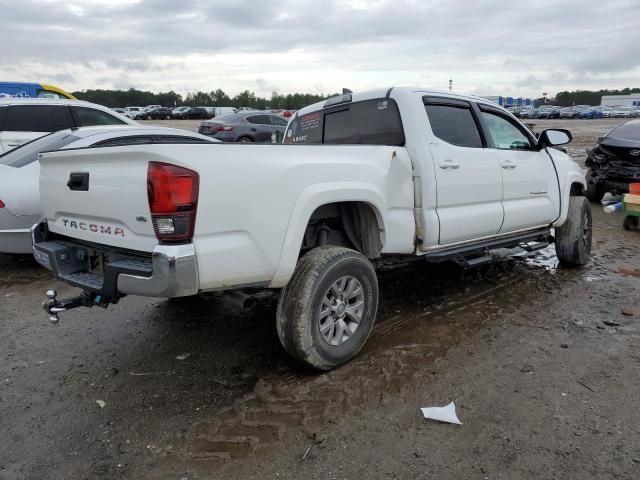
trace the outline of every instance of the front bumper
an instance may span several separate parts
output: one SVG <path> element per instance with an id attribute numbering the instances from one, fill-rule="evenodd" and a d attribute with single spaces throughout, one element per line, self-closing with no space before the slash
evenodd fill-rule
<path id="1" fill-rule="evenodd" d="M 197 294 L 199 281 L 195 249 L 193 244 L 175 245 L 157 245 L 151 255 L 112 249 L 108 246 L 84 244 L 65 237 L 51 237 L 41 223 L 32 227 L 33 247 L 33 254 L 38 263 L 52 271 L 54 277 L 66 283 L 107 298 L 117 298 L 127 295 L 136 295 L 161 298 L 189 296 Z"/>

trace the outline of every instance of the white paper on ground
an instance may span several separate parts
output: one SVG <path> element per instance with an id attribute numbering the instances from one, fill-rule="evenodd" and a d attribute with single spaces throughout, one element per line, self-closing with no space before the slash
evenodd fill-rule
<path id="1" fill-rule="evenodd" d="M 455 407 L 455 403 L 452 401 L 451 403 L 443 407 L 433 407 L 421 408 L 424 418 L 431 419 L 443 422 L 455 424 L 462 425 L 456 414 Z"/>

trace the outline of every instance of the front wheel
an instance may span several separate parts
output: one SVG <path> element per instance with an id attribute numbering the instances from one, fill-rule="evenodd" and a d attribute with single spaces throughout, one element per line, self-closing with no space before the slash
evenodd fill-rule
<path id="1" fill-rule="evenodd" d="M 291 279 L 281 294 L 277 310 L 277 331 L 282 345 L 291 356 L 312 367 L 321 370 L 330 370 L 346 362 L 358 353 L 368 338 L 374 323 L 378 302 L 378 287 L 376 273 L 370 261 L 360 253 L 347 248 L 332 246 L 320 246 L 309 252 L 300 259 Z"/>
<path id="2" fill-rule="evenodd" d="M 565 265 L 580 266 L 586 264 L 590 254 L 592 239 L 592 219 L 591 206 L 589 202 L 585 197 L 577 196 L 571 196 L 569 201 L 568 216 L 564 224 L 556 229 L 556 238 L 555 243 L 557 256 L 560 262 Z"/>

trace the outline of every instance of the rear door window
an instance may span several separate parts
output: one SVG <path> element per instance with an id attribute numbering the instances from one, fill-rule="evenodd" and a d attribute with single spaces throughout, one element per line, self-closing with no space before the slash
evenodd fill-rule
<path id="1" fill-rule="evenodd" d="M 69 128 L 73 126 L 71 115 L 68 107 L 61 105 L 10 105 L 7 114 L 4 124 L 3 131 L 51 132 Z"/>
<path id="2" fill-rule="evenodd" d="M 107 125 L 120 125 L 125 124 L 125 122 L 112 115 L 97 109 L 82 107 L 72 107 L 74 113 L 77 121 L 77 125 L 81 127 Z"/>
<path id="3" fill-rule="evenodd" d="M 479 129 L 474 118 L 469 105 L 461 101 L 459 105 L 449 104 L 425 103 L 425 107 L 433 133 L 438 138 L 450 144 L 461 147 L 482 148 L 483 144 Z"/>

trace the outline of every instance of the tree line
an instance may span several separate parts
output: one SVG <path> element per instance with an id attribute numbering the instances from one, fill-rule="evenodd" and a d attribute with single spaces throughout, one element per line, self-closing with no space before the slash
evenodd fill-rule
<path id="1" fill-rule="evenodd" d="M 544 97 L 536 98 L 534 104 L 536 107 L 545 103 L 562 107 L 577 105 L 601 105 L 601 96 L 612 95 L 628 95 L 640 93 L 640 88 L 626 88 L 619 90 L 613 90 L 603 89 L 596 91 L 583 90 L 567 91 L 558 92 L 555 97 L 545 99 Z"/>
<path id="2" fill-rule="evenodd" d="M 321 101 L 337 94 L 323 95 L 297 93 L 284 95 L 274 91 L 270 97 L 259 97 L 253 92 L 246 90 L 232 97 L 220 89 L 209 92 L 190 92 L 183 96 L 173 91 L 155 93 L 131 88 L 127 90 L 105 90 L 99 89 L 78 91 L 72 93 L 76 98 L 109 107 L 142 106 L 157 104 L 169 107 L 187 105 L 192 106 L 247 107 L 259 109 L 299 109 L 311 104 Z M 535 99 L 534 105 L 539 106 L 543 104 L 557 105 L 562 107 L 576 105 L 600 105 L 602 95 L 627 95 L 640 93 L 640 88 L 626 88 L 619 90 L 612 90 L 604 89 L 596 91 L 582 90 L 558 92 L 555 97 L 547 98 L 542 97 Z"/>
<path id="3" fill-rule="evenodd" d="M 299 109 L 303 107 L 326 99 L 337 94 L 323 95 L 297 93 L 284 95 L 274 91 L 270 97 L 261 97 L 250 91 L 246 90 L 232 97 L 220 89 L 209 92 L 189 92 L 185 97 L 173 91 L 155 93 L 131 88 L 127 90 L 111 90 L 97 89 L 78 91 L 72 93 L 76 98 L 109 107 L 143 106 L 156 104 L 169 107 L 188 105 L 193 106 L 246 107 L 261 109 L 269 108 L 274 109 Z"/>

